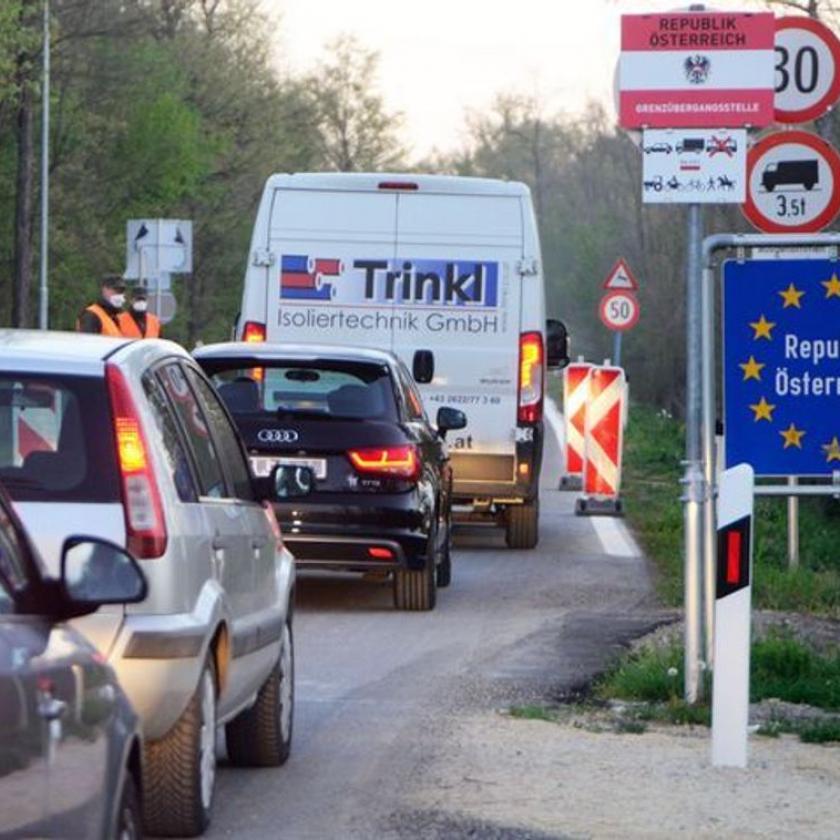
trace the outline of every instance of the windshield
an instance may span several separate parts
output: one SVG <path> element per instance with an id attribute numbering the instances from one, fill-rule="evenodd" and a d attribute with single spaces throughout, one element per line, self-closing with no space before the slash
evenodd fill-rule
<path id="1" fill-rule="evenodd" d="M 107 398 L 102 380 L 96 378 L 3 372 L 0 376 L 0 480 L 15 501 L 113 502 L 119 499 L 114 448 Z"/>
<path id="2" fill-rule="evenodd" d="M 334 361 L 308 361 L 304 363 L 277 362 L 258 368 L 228 368 L 211 370 L 212 380 L 224 402 L 235 416 L 250 415 L 307 414 L 325 418 L 397 420 L 397 412 L 388 366 L 369 363 Z"/>

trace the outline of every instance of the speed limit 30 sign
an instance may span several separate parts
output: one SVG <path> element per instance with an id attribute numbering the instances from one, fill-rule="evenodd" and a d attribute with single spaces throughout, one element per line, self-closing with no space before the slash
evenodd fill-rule
<path id="1" fill-rule="evenodd" d="M 631 291 L 623 290 L 613 290 L 604 295 L 601 300 L 599 308 L 599 316 L 604 325 L 611 330 L 622 332 L 631 329 L 638 321 L 640 314 L 640 309 L 638 299 Z"/>
<path id="2" fill-rule="evenodd" d="M 828 27 L 820 22 L 807 17 L 791 16 L 776 20 L 775 47 L 775 91 L 774 102 L 775 120 L 784 123 L 800 123 L 810 121 L 824 115 L 840 96 L 840 41 Z"/>

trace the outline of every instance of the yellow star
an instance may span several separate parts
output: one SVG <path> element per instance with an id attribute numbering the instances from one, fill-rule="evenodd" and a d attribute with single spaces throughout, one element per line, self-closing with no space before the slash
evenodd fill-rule
<path id="1" fill-rule="evenodd" d="M 783 436 L 785 440 L 784 447 L 782 448 L 786 449 L 792 446 L 802 449 L 801 439 L 807 433 L 803 430 L 798 430 L 792 422 L 788 429 L 778 433 Z"/>
<path id="2" fill-rule="evenodd" d="M 772 340 L 771 330 L 776 326 L 776 322 L 768 322 L 762 313 L 758 322 L 750 322 L 749 326 L 753 328 L 754 332 L 754 340 L 758 340 L 760 338 L 765 338 L 768 340 Z"/>
<path id="3" fill-rule="evenodd" d="M 784 299 L 783 308 L 793 307 L 801 308 L 800 298 L 805 294 L 804 290 L 797 290 L 793 283 L 790 283 L 788 289 L 777 293 Z"/>
<path id="4" fill-rule="evenodd" d="M 757 362 L 753 356 L 751 355 L 748 362 L 738 364 L 744 372 L 743 381 L 754 379 L 761 382 L 760 372 L 766 364 Z"/>
<path id="5" fill-rule="evenodd" d="M 749 408 L 755 412 L 754 423 L 764 419 L 772 422 L 772 413 L 776 406 L 773 404 L 769 404 L 763 396 L 758 403 L 749 405 Z"/>
<path id="6" fill-rule="evenodd" d="M 826 444 L 821 447 L 826 453 L 827 458 L 826 459 L 829 463 L 835 460 L 840 461 L 840 443 L 837 436 L 834 436 L 830 443 Z"/>
<path id="7" fill-rule="evenodd" d="M 840 298 L 840 279 L 835 272 L 829 281 L 821 281 L 822 285 L 827 289 L 825 297 L 828 298 L 835 296 Z"/>

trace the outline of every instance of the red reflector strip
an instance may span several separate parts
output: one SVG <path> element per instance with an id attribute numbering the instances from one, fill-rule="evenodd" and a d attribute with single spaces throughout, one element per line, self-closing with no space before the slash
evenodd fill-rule
<path id="1" fill-rule="evenodd" d="M 378 188 L 384 190 L 418 190 L 418 184 L 414 182 L 385 181 L 378 184 Z"/>
<path id="2" fill-rule="evenodd" d="M 379 547 L 368 547 L 368 553 L 372 558 L 389 560 L 394 558 L 394 554 L 391 549 Z"/>
<path id="3" fill-rule="evenodd" d="M 740 583 L 740 566 L 742 542 L 742 533 L 739 531 L 731 531 L 727 533 L 727 551 L 726 582 L 729 584 L 736 584 Z"/>

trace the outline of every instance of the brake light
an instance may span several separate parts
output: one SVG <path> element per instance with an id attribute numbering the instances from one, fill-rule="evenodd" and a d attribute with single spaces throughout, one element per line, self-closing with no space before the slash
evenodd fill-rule
<path id="1" fill-rule="evenodd" d="M 380 547 L 368 547 L 368 554 L 372 559 L 387 560 L 394 560 L 394 553 L 390 548 Z"/>
<path id="2" fill-rule="evenodd" d="M 166 551 L 167 535 L 160 496 L 153 469 L 148 457 L 148 447 L 135 403 L 123 373 L 114 364 L 107 364 L 106 369 L 106 383 L 109 393 L 126 525 L 128 550 L 137 558 L 149 559 L 159 557 Z"/>
<path id="3" fill-rule="evenodd" d="M 381 190 L 409 190 L 416 191 L 419 187 L 416 182 L 388 181 L 378 183 L 378 188 Z"/>
<path id="4" fill-rule="evenodd" d="M 243 341 L 250 343 L 254 343 L 265 342 L 266 338 L 266 328 L 264 324 L 251 321 L 245 323 L 243 331 Z"/>
<path id="5" fill-rule="evenodd" d="M 260 343 L 266 341 L 266 328 L 264 324 L 257 322 L 249 321 L 245 323 L 242 337 L 244 342 L 249 343 Z M 261 382 L 264 377 L 264 368 L 255 368 L 250 371 L 251 377 L 256 381 Z"/>
<path id="6" fill-rule="evenodd" d="M 414 482 L 420 475 L 420 464 L 416 449 L 413 445 L 349 450 L 347 454 L 356 471 L 362 474 L 401 478 Z"/>
<path id="7" fill-rule="evenodd" d="M 537 423 L 542 419 L 543 403 L 544 371 L 544 352 L 542 335 L 538 332 L 528 332 L 520 335 L 518 422 L 529 424 Z"/>

